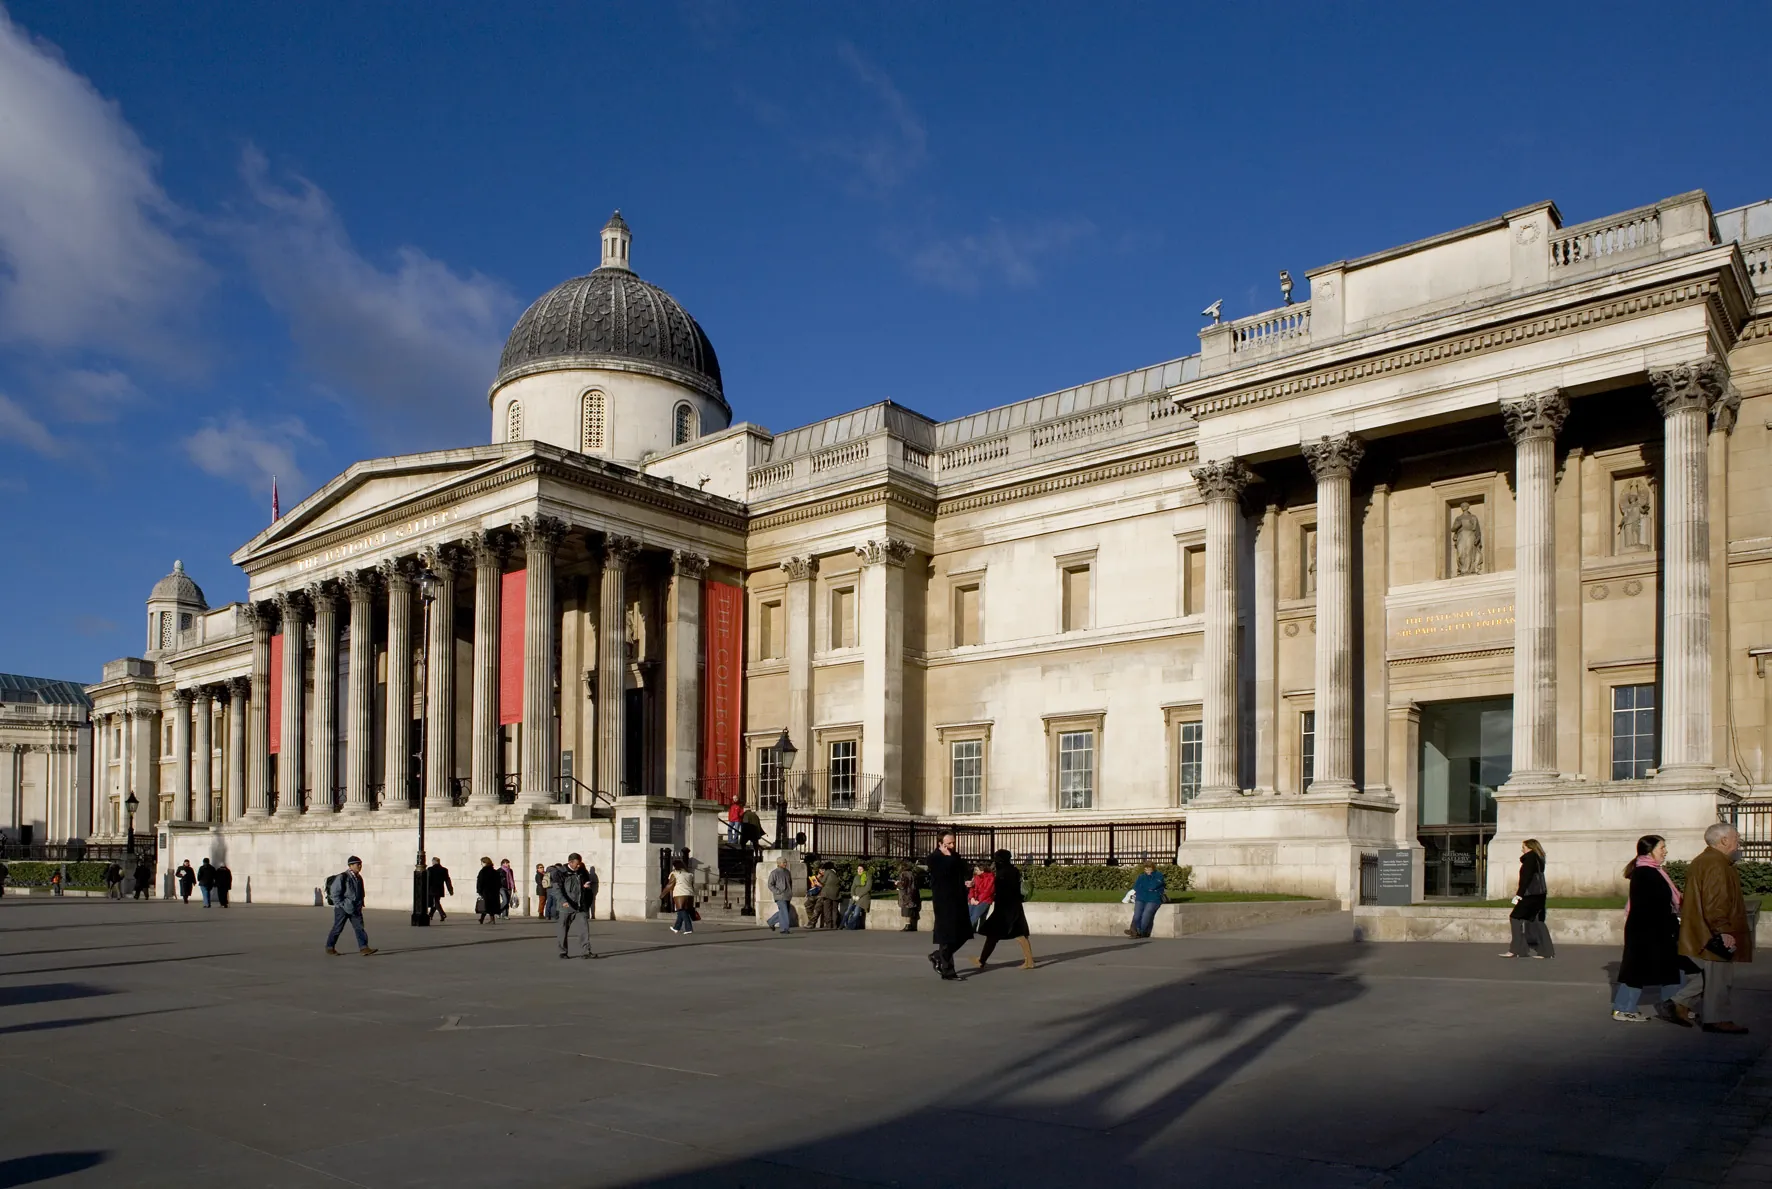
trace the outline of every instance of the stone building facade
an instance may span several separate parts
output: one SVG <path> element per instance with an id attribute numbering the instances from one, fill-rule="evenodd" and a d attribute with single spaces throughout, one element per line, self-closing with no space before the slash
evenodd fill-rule
<path id="1" fill-rule="evenodd" d="M 90 699 L 81 686 L 72 682 L 0 673 L 0 804 L 0 842 L 27 846 L 83 839 L 91 833 L 90 763 L 91 757 Z"/>
<path id="2" fill-rule="evenodd" d="M 1562 893 L 1610 890 L 1637 834 L 1654 831 L 1687 851 L 1719 813 L 1772 784 L 1766 655 L 1772 654 L 1772 527 L 1766 434 L 1772 410 L 1772 203 L 1715 214 L 1697 192 L 1573 226 L 1549 202 L 1310 274 L 1310 300 L 1202 329 L 1198 353 L 942 423 L 885 403 L 777 434 L 731 418 L 711 341 L 678 304 L 632 272 L 625 221 L 605 228 L 602 267 L 543 296 L 517 323 L 489 395 L 494 445 L 360 462 L 233 555 L 249 577 L 249 602 L 214 612 L 170 576 L 154 592 L 148 655 L 111 663 L 92 693 L 100 726 L 94 828 L 117 832 L 122 794 L 142 791 L 138 831 L 167 822 L 239 857 L 269 896 L 301 899 L 345 850 L 372 851 L 394 879 L 409 869 L 414 805 L 455 845 L 533 863 L 561 845 L 610 857 L 619 911 L 645 913 L 659 843 L 712 851 L 712 797 L 979 824 L 1186 821 L 1182 854 L 1202 886 L 1356 896 L 1364 856 L 1409 848 L 1419 896 L 1501 893 L 1522 838 L 1545 843 Z M 803 759 L 784 780 L 771 747 L 785 729 Z"/>

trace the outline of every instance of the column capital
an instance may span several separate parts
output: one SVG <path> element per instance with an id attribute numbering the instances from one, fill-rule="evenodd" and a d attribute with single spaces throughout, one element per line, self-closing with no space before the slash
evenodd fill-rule
<path id="1" fill-rule="evenodd" d="M 276 593 L 275 598 L 279 614 L 284 622 L 284 630 L 287 631 L 292 620 L 299 620 L 307 603 L 306 592 L 294 590 L 286 590 Z"/>
<path id="2" fill-rule="evenodd" d="M 819 567 L 819 559 L 813 555 L 804 555 L 786 558 L 780 564 L 780 568 L 792 581 L 804 581 L 812 578 L 817 574 Z"/>
<path id="3" fill-rule="evenodd" d="M 1206 463 L 1194 468 L 1191 472 L 1202 499 L 1208 502 L 1216 500 L 1239 500 L 1253 476 L 1239 459 L 1231 458 L 1215 462 Z"/>
<path id="4" fill-rule="evenodd" d="M 640 552 L 641 544 L 636 538 L 615 534 L 605 534 L 602 543 L 602 556 L 605 566 L 625 567 Z"/>
<path id="5" fill-rule="evenodd" d="M 1524 441 L 1545 439 L 1554 440 L 1563 425 L 1569 410 L 1569 401 L 1560 389 L 1553 389 L 1502 402 L 1500 407 L 1509 437 L 1517 444 Z"/>
<path id="6" fill-rule="evenodd" d="M 466 539 L 467 548 L 478 566 L 501 566 L 510 548 L 510 540 L 505 532 L 495 529 L 482 529 L 471 532 Z"/>
<path id="7" fill-rule="evenodd" d="M 347 572 L 340 577 L 339 582 L 351 604 L 366 603 L 372 599 L 377 586 L 377 572 L 372 569 L 362 569 Z"/>
<path id="8" fill-rule="evenodd" d="M 239 606 L 239 614 L 254 632 L 263 632 L 268 635 L 274 626 L 277 613 L 274 601 L 270 600 L 247 601 Z"/>
<path id="9" fill-rule="evenodd" d="M 247 701 L 251 687 L 251 678 L 244 676 L 229 677 L 225 684 L 226 693 L 229 700 Z"/>
<path id="10" fill-rule="evenodd" d="M 1301 443 L 1301 449 L 1314 480 L 1321 482 L 1326 479 L 1350 478 L 1363 458 L 1364 446 L 1360 439 L 1351 434 L 1324 436 L 1313 442 Z"/>
<path id="11" fill-rule="evenodd" d="M 1666 369 L 1649 371 L 1649 377 L 1653 399 L 1665 418 L 1693 408 L 1707 414 L 1723 398 L 1728 387 L 1728 372 L 1718 360 L 1708 357 Z"/>
<path id="12" fill-rule="evenodd" d="M 320 579 L 302 586 L 300 595 L 317 613 L 324 607 L 334 606 L 337 595 L 337 583 L 330 579 Z"/>
<path id="13" fill-rule="evenodd" d="M 173 701 L 180 710 L 188 712 L 194 700 L 195 691 L 187 687 L 177 687 L 172 692 Z"/>
<path id="14" fill-rule="evenodd" d="M 674 574 L 679 577 L 699 580 L 703 578 L 710 563 L 710 559 L 706 555 L 684 550 L 674 550 L 671 554 L 671 562 Z"/>
<path id="15" fill-rule="evenodd" d="M 460 547 L 445 543 L 426 545 L 419 551 L 418 560 L 420 565 L 439 577 L 459 572 L 465 567 L 466 555 Z"/>
<path id="16" fill-rule="evenodd" d="M 914 546 L 910 542 L 895 538 L 888 537 L 883 539 L 872 540 L 856 546 L 854 551 L 864 566 L 870 566 L 884 564 L 897 567 L 903 567 L 914 550 Z"/>
<path id="17" fill-rule="evenodd" d="M 511 529 L 522 542 L 526 550 L 553 552 L 567 532 L 567 525 L 557 518 L 543 515 L 521 517 L 512 524 Z"/>
<path id="18" fill-rule="evenodd" d="M 387 558 L 378 564 L 377 571 L 391 594 L 402 593 L 410 594 L 415 573 L 415 566 L 410 558 Z"/>
<path id="19" fill-rule="evenodd" d="M 211 702 L 217 698 L 220 687 L 215 684 L 207 683 L 192 687 L 191 691 L 195 700 L 202 702 Z"/>

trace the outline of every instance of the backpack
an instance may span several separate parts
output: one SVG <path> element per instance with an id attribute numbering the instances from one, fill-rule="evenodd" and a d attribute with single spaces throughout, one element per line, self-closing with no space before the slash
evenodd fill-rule
<path id="1" fill-rule="evenodd" d="M 340 873 L 335 875 L 328 880 L 325 891 L 326 903 L 330 906 L 337 906 L 346 897 L 348 886 L 346 882 L 347 873 Z"/>

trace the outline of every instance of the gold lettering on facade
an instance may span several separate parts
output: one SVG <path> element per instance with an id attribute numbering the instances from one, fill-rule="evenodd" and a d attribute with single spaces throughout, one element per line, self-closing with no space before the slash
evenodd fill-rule
<path id="1" fill-rule="evenodd" d="M 297 571 L 306 572 L 331 563 L 344 561 L 356 556 L 457 521 L 460 514 L 455 510 L 442 510 L 392 528 L 372 533 L 299 560 L 296 564 Z"/>
<path id="2" fill-rule="evenodd" d="M 1462 633 L 1485 628 L 1513 627 L 1515 620 L 1515 608 L 1511 603 L 1492 606 L 1407 616 L 1402 619 L 1401 629 L 1394 633 L 1397 638 L 1428 637 Z"/>

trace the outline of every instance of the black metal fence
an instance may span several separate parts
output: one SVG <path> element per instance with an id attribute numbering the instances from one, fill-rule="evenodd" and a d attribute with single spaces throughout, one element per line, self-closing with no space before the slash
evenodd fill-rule
<path id="1" fill-rule="evenodd" d="M 1748 799 L 1721 808 L 1720 819 L 1734 826 L 1741 837 L 1744 860 L 1762 862 L 1772 861 L 1772 799 Z"/>
<path id="2" fill-rule="evenodd" d="M 882 777 L 837 768 L 789 773 L 724 777 L 690 781 L 696 797 L 728 805 L 736 800 L 763 813 L 773 813 L 785 801 L 791 811 L 806 813 L 843 812 L 880 813 L 884 808 L 884 781 Z"/>
<path id="3" fill-rule="evenodd" d="M 45 862 L 123 861 L 132 853 L 126 843 L 71 842 L 61 844 L 0 842 L 0 860 L 8 861 Z M 138 833 L 134 852 L 137 857 L 151 855 L 156 849 L 156 840 L 151 832 Z"/>
<path id="4" fill-rule="evenodd" d="M 789 834 L 805 834 L 807 849 L 821 857 L 908 859 L 917 862 L 934 850 L 942 833 L 954 832 L 958 851 L 973 862 L 982 862 L 999 849 L 1008 849 L 1017 861 L 1045 864 L 1107 864 L 1138 863 L 1148 859 L 1172 864 L 1186 836 L 1185 820 L 1057 823 L 1033 825 L 972 825 L 857 816 L 789 813 Z"/>

